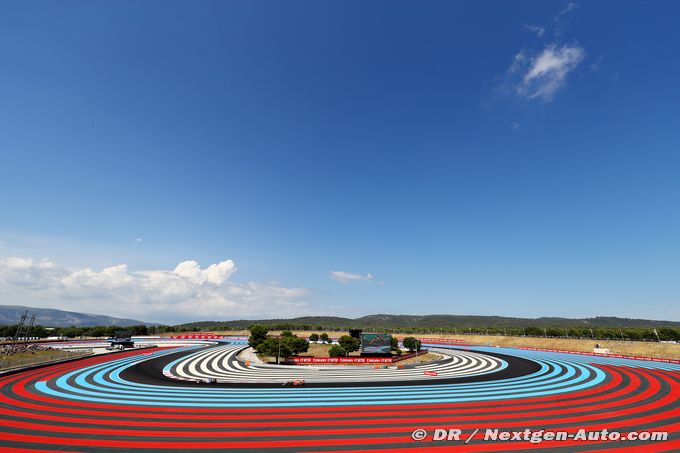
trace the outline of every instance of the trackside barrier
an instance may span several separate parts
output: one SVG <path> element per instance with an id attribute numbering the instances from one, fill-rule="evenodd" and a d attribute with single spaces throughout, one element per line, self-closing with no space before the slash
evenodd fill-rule
<path id="1" fill-rule="evenodd" d="M 211 334 L 184 334 L 180 335 L 172 336 L 169 338 L 174 339 L 222 339 L 227 338 L 227 336 Z"/>
<path id="2" fill-rule="evenodd" d="M 355 363 L 373 364 L 378 363 L 392 363 L 392 358 L 374 358 L 352 357 L 314 357 L 300 356 L 298 357 L 286 357 L 286 363 L 303 364 L 332 364 Z"/>
<path id="3" fill-rule="evenodd" d="M 434 343 L 441 344 L 469 344 L 467 340 L 461 339 L 434 338 L 417 338 L 421 343 L 436 344 Z M 399 338 L 399 341 L 403 341 L 403 338 Z"/>
<path id="4" fill-rule="evenodd" d="M 299 364 L 387 364 L 394 363 L 411 358 L 416 356 L 415 352 L 393 357 L 316 357 L 306 356 L 286 357 L 286 363 Z M 422 349 L 417 355 L 424 355 L 429 351 Z"/>
<path id="5" fill-rule="evenodd" d="M 642 356 L 632 356 L 617 354 L 609 354 L 579 351 L 570 350 L 552 349 L 543 348 L 525 347 L 517 347 L 517 349 L 526 350 L 531 350 L 547 352 L 552 352 L 573 354 L 603 357 L 618 358 L 639 360 L 650 361 L 654 361 L 677 364 L 680 364 L 680 360 L 676 359 L 661 358 Z"/>

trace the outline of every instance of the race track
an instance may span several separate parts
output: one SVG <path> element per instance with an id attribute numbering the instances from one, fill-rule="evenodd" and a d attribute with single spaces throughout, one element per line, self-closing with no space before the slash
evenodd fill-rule
<path id="1" fill-rule="evenodd" d="M 680 364 L 498 348 L 472 347 L 468 350 L 437 348 L 445 358 L 435 363 L 401 369 L 362 367 L 247 366 L 234 357 L 242 345 L 219 344 L 135 350 L 34 369 L 0 377 L 0 451 L 127 451 L 134 449 L 177 451 L 366 451 L 389 452 L 407 448 L 413 451 L 521 451 L 531 448 L 559 448 L 564 451 L 680 451 Z M 534 444 L 527 441 L 485 441 L 481 438 L 486 428 L 505 430 L 560 430 L 572 433 L 580 429 L 628 432 L 648 430 L 669 432 L 667 441 L 546 441 Z M 479 429 L 466 445 L 461 441 L 431 441 L 431 434 L 438 428 L 460 428 L 463 441 Z M 281 380 L 303 377 L 309 383 L 301 388 L 281 387 Z M 429 433 L 423 441 L 412 440 L 412 432 L 419 428 Z M 217 384 L 199 384 L 187 380 L 206 377 L 218 379 Z M 436 370 L 436 376 L 424 374 Z"/>

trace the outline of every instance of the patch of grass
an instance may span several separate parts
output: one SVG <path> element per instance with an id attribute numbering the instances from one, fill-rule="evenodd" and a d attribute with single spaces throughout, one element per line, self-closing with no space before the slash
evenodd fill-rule
<path id="1" fill-rule="evenodd" d="M 310 343 L 308 352 L 301 354 L 305 356 L 324 357 L 329 357 L 329 352 L 328 352 L 332 345 L 330 344 L 324 344 Z M 356 351 L 349 354 L 349 356 L 360 356 L 360 351 Z"/>
<path id="2" fill-rule="evenodd" d="M 400 361 L 396 362 L 397 365 L 404 364 L 416 364 L 429 362 L 439 360 L 443 357 L 438 354 L 428 352 L 426 353 L 420 354 L 416 357 L 414 357 Z"/>

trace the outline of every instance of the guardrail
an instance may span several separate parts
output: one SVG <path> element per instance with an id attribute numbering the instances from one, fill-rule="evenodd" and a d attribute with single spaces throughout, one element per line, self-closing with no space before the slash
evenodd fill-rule
<path id="1" fill-rule="evenodd" d="M 468 345 L 469 343 L 466 339 L 436 338 L 418 337 L 417 339 L 423 344 L 427 343 L 430 344 L 438 343 L 439 344 L 455 344 Z M 399 337 L 399 341 L 403 341 L 403 338 Z"/>

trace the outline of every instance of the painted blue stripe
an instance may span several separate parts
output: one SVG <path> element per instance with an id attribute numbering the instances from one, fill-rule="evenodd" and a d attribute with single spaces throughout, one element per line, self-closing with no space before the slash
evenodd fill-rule
<path id="1" fill-rule="evenodd" d="M 532 376 L 540 378 L 541 382 L 533 382 L 525 377 L 522 385 L 512 385 L 517 378 L 483 384 L 475 387 L 474 383 L 410 387 L 412 386 L 362 388 L 268 389 L 170 389 L 163 387 L 141 385 L 145 391 L 131 391 L 129 382 L 121 380 L 119 375 L 122 370 L 135 364 L 139 360 L 121 359 L 115 363 L 83 370 L 75 379 L 76 383 L 94 391 L 80 389 L 72 386 L 67 382 L 77 371 L 60 377 L 55 384 L 59 390 L 51 389 L 43 382 L 37 382 L 36 388 L 45 393 L 59 397 L 93 402 L 118 403 L 136 405 L 221 407 L 258 407 L 281 406 L 311 407 L 321 403 L 339 406 L 359 404 L 432 403 L 474 401 L 541 396 L 564 392 L 570 392 L 598 384 L 606 377 L 601 370 L 587 366 L 574 366 L 559 362 L 551 363 L 555 368 L 547 376 L 554 377 L 566 368 L 566 373 L 556 379 L 546 379 L 545 370 L 549 368 L 545 363 L 541 363 L 541 370 Z M 107 372 L 118 384 L 112 385 L 122 390 L 111 389 L 112 384 L 103 380 Z M 85 379 L 93 374 L 96 385 L 91 384 Z M 403 393 L 418 391 L 415 397 Z M 115 398 L 106 397 L 106 393 L 115 393 Z M 576 379 L 572 379 L 576 374 L 577 367 L 581 373 Z M 390 395 L 399 391 L 398 397 Z"/>

